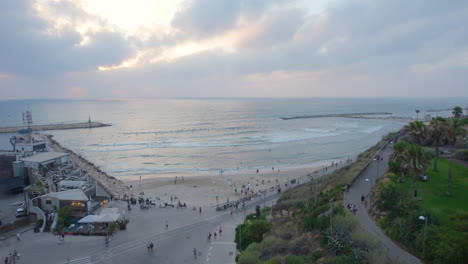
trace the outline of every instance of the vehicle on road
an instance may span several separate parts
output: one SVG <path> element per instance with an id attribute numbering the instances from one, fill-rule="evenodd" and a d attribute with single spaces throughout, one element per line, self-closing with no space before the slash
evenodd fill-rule
<path id="1" fill-rule="evenodd" d="M 25 208 L 21 207 L 16 209 L 16 214 L 15 214 L 17 218 L 24 217 L 28 215 Z"/>

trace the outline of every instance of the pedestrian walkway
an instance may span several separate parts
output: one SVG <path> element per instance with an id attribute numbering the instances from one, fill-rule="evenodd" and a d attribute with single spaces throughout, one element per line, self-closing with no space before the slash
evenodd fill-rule
<path id="1" fill-rule="evenodd" d="M 367 197 L 371 190 L 375 186 L 375 182 L 378 177 L 382 176 L 388 166 L 389 157 L 393 151 L 392 148 L 392 144 L 387 144 L 387 146 L 382 149 L 380 153 L 380 159 L 378 158 L 372 161 L 370 165 L 364 170 L 354 182 L 349 191 L 350 192 L 345 192 L 344 201 L 344 205 L 352 204 L 357 206 L 358 210 L 356 215 L 362 228 L 376 236 L 387 250 L 387 256 L 394 261 L 398 260 L 413 264 L 414 263 L 422 263 L 419 259 L 409 253 L 401 248 L 393 241 L 385 235 L 383 231 L 380 229 L 369 215 L 366 209 L 365 203 L 360 200 L 363 195 Z"/>

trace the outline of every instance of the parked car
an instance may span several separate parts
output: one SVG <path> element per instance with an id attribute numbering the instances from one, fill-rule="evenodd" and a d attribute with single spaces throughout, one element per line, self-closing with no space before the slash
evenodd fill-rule
<path id="1" fill-rule="evenodd" d="M 24 217 L 28 215 L 25 208 L 21 207 L 19 208 L 17 208 L 16 211 L 16 216 L 17 218 Z"/>

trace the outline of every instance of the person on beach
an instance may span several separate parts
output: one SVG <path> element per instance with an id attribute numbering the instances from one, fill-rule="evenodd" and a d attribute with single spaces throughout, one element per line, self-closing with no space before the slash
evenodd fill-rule
<path id="1" fill-rule="evenodd" d="M 166 230 L 168 230 L 168 221 L 166 219 L 165 226 Z"/>
<path id="2" fill-rule="evenodd" d="M 200 205 L 199 209 L 199 213 L 201 216 L 202 212 L 202 209 Z"/>
<path id="3" fill-rule="evenodd" d="M 220 237 L 222 233 L 222 229 L 219 225 L 219 235 Z"/>
<path id="4" fill-rule="evenodd" d="M 197 257 L 197 251 L 195 247 L 193 250 L 194 259 L 198 258 Z"/>

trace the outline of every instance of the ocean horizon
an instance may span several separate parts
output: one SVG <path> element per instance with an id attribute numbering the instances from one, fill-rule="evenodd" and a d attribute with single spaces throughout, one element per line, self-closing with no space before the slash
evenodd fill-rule
<path id="1" fill-rule="evenodd" d="M 405 123 L 388 120 L 333 117 L 287 120 L 280 118 L 307 115 L 325 115 L 372 112 L 390 112 L 392 116 L 416 118 L 415 110 L 420 109 L 419 118 L 429 115 L 449 116 L 451 111 L 427 112 L 433 110 L 451 109 L 458 104 L 465 109 L 466 98 L 326 98 L 249 98 L 143 99 L 42 100 L 26 100 L 0 101 L 0 126 L 13 126 L 22 125 L 22 112 L 28 110 L 32 111 L 34 124 L 66 123 L 96 121 L 112 125 L 102 128 L 49 131 L 59 143 L 84 157 L 110 175 L 123 180 L 133 180 L 139 177 L 150 178 L 183 175 L 218 175 L 219 171 L 233 174 L 263 170 L 297 168 L 330 163 L 337 160 L 345 160 L 358 154 L 376 143 L 385 135 L 403 127 Z M 0 149 L 8 151 L 10 135 L 0 133 Z"/>

